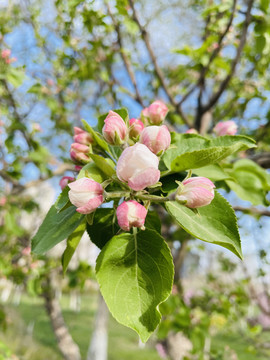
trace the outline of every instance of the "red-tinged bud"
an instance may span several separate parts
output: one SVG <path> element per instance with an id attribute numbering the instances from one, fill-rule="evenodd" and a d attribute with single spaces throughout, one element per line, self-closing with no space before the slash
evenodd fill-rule
<path id="1" fill-rule="evenodd" d="M 158 169 L 159 161 L 158 157 L 149 150 L 145 145 L 138 143 L 134 145 L 126 148 L 122 153 L 118 161 L 116 170 L 118 178 L 123 182 L 127 182 L 130 188 L 136 191 L 142 190 L 149 186 L 156 184 L 159 180 L 160 176 L 160 172 Z"/>
<path id="2" fill-rule="evenodd" d="M 213 130 L 216 134 L 218 136 L 231 135 L 235 135 L 237 132 L 237 126 L 235 122 L 231 120 L 229 121 L 225 121 L 217 123 Z"/>
<path id="3" fill-rule="evenodd" d="M 125 231 L 129 231 L 131 227 L 138 227 L 144 229 L 144 225 L 146 216 L 147 215 L 147 211 L 145 207 L 134 200 L 129 200 L 131 201 L 125 201 L 120 205 L 118 207 L 116 212 L 118 223 L 121 229 Z"/>
<path id="4" fill-rule="evenodd" d="M 163 102 L 159 101 L 154 101 L 145 111 L 146 117 L 148 118 L 150 123 L 154 125 L 159 125 L 164 121 L 166 116 L 168 112 L 168 108 L 167 107 Z"/>
<path id="5" fill-rule="evenodd" d="M 88 214 L 93 212 L 98 207 L 103 203 L 104 199 L 103 195 L 104 191 L 103 187 L 98 183 L 91 179 L 85 177 L 68 184 L 70 190 L 68 194 L 71 203 L 77 207 L 76 211 L 83 214 Z"/>
<path id="6" fill-rule="evenodd" d="M 154 154 L 158 154 L 165 150 L 169 147 L 171 142 L 171 137 L 168 128 L 164 125 L 160 126 L 149 126 L 144 129 L 141 133 L 140 138 L 140 142 L 148 147 Z"/>
<path id="7" fill-rule="evenodd" d="M 198 131 L 196 129 L 192 128 L 188 129 L 185 133 L 190 134 L 198 134 Z"/>
<path id="8" fill-rule="evenodd" d="M 129 137 L 132 139 L 137 139 L 140 134 L 144 128 L 144 125 L 142 121 L 138 119 L 134 118 L 133 118 L 129 120 L 129 126 L 130 124 L 129 131 Z"/>
<path id="9" fill-rule="evenodd" d="M 124 143 L 127 135 L 127 127 L 124 121 L 119 114 L 116 113 L 110 110 L 107 116 L 104 121 L 104 125 L 102 131 L 104 138 L 109 144 L 114 145 L 120 145 Z"/>
<path id="10" fill-rule="evenodd" d="M 4 60 L 5 59 L 9 58 L 11 54 L 11 50 L 7 49 L 5 49 L 1 51 L 1 56 Z"/>
<path id="11" fill-rule="evenodd" d="M 89 147 L 85 145 L 77 143 L 73 143 L 71 146 L 70 155 L 73 160 L 76 161 L 84 163 L 86 163 L 90 160 L 88 155 L 89 153 Z"/>
<path id="12" fill-rule="evenodd" d="M 65 176 L 61 178 L 59 184 L 62 190 L 68 185 L 68 183 L 75 181 L 75 178 L 73 177 Z"/>
<path id="13" fill-rule="evenodd" d="M 190 208 L 197 208 L 205 206 L 210 204 L 214 197 L 214 191 L 215 185 L 208 178 L 202 177 L 192 177 L 186 180 L 185 180 L 180 184 L 175 197 L 175 200 L 181 203 Z"/>

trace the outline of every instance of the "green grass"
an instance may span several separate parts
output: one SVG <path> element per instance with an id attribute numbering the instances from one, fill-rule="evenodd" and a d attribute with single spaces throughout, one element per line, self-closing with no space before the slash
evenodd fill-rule
<path id="1" fill-rule="evenodd" d="M 24 296 L 19 306 L 8 305 L 8 325 L 6 333 L 0 333 L 0 338 L 20 359 L 27 360 L 60 360 L 62 357 L 57 347 L 57 344 L 53 334 L 49 320 L 42 303 L 42 299 L 31 298 Z M 153 345 L 150 341 L 143 350 L 138 347 L 138 337 L 136 333 L 129 329 L 120 325 L 110 316 L 109 326 L 108 360 L 158 360 L 160 359 Z M 65 321 L 69 328 L 74 341 L 79 345 L 83 360 L 86 356 L 93 329 L 97 297 L 95 293 L 90 296 L 83 296 L 81 310 L 79 313 L 70 310 L 68 304 L 69 298 L 65 295 L 61 302 Z M 33 335 L 32 338 L 27 332 L 27 328 L 35 320 Z"/>
<path id="2" fill-rule="evenodd" d="M 241 334 L 218 334 L 212 342 L 212 349 L 217 350 L 222 349 L 227 346 L 228 346 L 238 354 L 238 360 L 270 360 L 270 353 L 266 351 L 264 353 L 254 347 L 251 340 L 245 337 L 241 336 Z"/>
<path id="3" fill-rule="evenodd" d="M 43 306 L 42 299 L 23 296 L 22 300 L 19 306 L 9 305 L 5 306 L 8 316 L 8 324 L 6 332 L 0 332 L 0 338 L 20 360 L 62 360 L 48 317 Z M 135 332 L 119 324 L 110 316 L 109 325 L 109 333 L 108 360 L 160 360 L 153 343 L 151 339 L 143 349 L 138 347 L 138 337 Z M 85 358 L 93 330 L 95 315 L 95 311 L 97 304 L 97 296 L 94 292 L 93 294 L 82 297 L 81 311 L 79 313 L 69 310 L 69 296 L 63 296 L 61 303 L 65 320 L 69 328 L 73 338 L 80 348 L 83 360 Z M 266 360 L 270 359 L 270 353 L 266 354 L 262 352 L 255 351 L 251 341 L 240 334 L 217 334 L 212 341 L 212 349 L 217 352 L 227 346 L 238 354 L 238 360 Z M 34 320 L 34 328 L 32 336 L 27 333 L 27 329 L 33 324 Z"/>

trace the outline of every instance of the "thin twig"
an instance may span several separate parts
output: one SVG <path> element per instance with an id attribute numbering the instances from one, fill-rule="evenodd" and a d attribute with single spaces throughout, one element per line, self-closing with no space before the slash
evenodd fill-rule
<path id="1" fill-rule="evenodd" d="M 216 103 L 225 90 L 229 83 L 235 71 L 237 65 L 240 59 L 242 51 L 246 42 L 247 38 L 247 36 L 248 28 L 252 19 L 251 12 L 254 1 L 255 0 L 249 0 L 245 19 L 242 31 L 242 33 L 235 57 L 232 62 L 229 74 L 226 77 L 221 83 L 217 92 L 213 94 L 208 103 L 202 107 L 202 114 L 211 109 Z"/>
<path id="2" fill-rule="evenodd" d="M 240 211 L 247 214 L 253 215 L 266 216 L 270 217 L 270 211 L 265 209 L 261 210 L 255 207 L 246 208 L 246 207 L 239 206 L 235 206 L 232 208 L 236 211 Z"/>
<path id="3" fill-rule="evenodd" d="M 138 88 L 135 75 L 132 69 L 132 65 L 128 57 L 125 52 L 124 46 L 123 45 L 123 41 L 120 29 L 120 25 L 115 18 L 111 11 L 109 4 L 107 2 L 107 9 L 109 14 L 111 18 L 117 34 L 117 41 L 122 59 L 125 66 L 127 72 L 132 83 L 136 94 L 135 99 L 143 108 L 144 106 L 143 100 L 142 98 L 138 89 Z"/>
<path id="4" fill-rule="evenodd" d="M 186 125 L 190 126 L 189 122 L 186 116 L 183 112 L 181 105 L 180 105 L 176 102 L 169 89 L 165 80 L 165 77 L 162 71 L 157 62 L 157 59 L 154 53 L 150 42 L 149 35 L 145 28 L 141 23 L 134 5 L 134 1 L 133 0 L 129 0 L 130 7 L 132 8 L 133 14 L 133 19 L 137 24 L 140 30 L 142 38 L 143 39 L 148 52 L 154 66 L 155 72 L 160 82 L 162 87 L 168 98 L 170 102 L 175 108 L 178 112 Z"/>

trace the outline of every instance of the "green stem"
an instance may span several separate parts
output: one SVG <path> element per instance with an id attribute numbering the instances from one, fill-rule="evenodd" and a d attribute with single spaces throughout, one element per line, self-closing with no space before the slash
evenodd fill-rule
<path id="1" fill-rule="evenodd" d="M 119 192 L 105 193 L 105 198 L 109 200 L 111 199 L 115 199 L 125 197 L 130 196 L 130 192 L 121 191 Z"/>
<path id="2" fill-rule="evenodd" d="M 143 200 L 148 200 L 156 202 L 164 202 L 172 200 L 170 197 L 163 197 L 152 195 L 136 195 L 135 193 L 135 197 L 138 199 Z"/>

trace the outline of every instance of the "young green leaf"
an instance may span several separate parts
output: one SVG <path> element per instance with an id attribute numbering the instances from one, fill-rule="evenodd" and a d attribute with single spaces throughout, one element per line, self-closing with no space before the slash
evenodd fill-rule
<path id="1" fill-rule="evenodd" d="M 200 168 L 212 164 L 217 163 L 235 152 L 251 148 L 256 147 L 254 140 L 244 136 L 221 136 L 217 138 L 209 139 L 203 137 L 199 135 L 191 134 L 173 134 L 172 139 L 172 144 L 171 148 L 167 150 L 162 158 L 167 168 L 175 172 L 179 172 L 184 170 Z"/>
<path id="2" fill-rule="evenodd" d="M 232 169 L 227 169 L 227 172 L 231 175 L 232 181 L 228 179 L 226 182 L 227 184 L 241 199 L 249 201 L 254 205 L 263 205 L 267 206 L 268 204 L 266 197 L 267 192 L 270 190 L 270 186 L 268 182 L 268 175 L 266 171 L 258 165 L 252 161 L 248 159 L 241 159 L 233 164 Z"/>
<path id="3" fill-rule="evenodd" d="M 85 231 L 86 225 L 84 220 L 68 238 L 67 241 L 67 245 L 65 250 L 62 256 L 62 260 L 63 272 L 65 273 L 69 263 Z"/>
<path id="4" fill-rule="evenodd" d="M 95 211 L 92 225 L 87 224 L 87 231 L 92 242 L 101 249 L 102 249 L 105 244 L 119 231 L 119 227 L 116 220 L 115 210 L 110 208 L 100 208 Z"/>
<path id="5" fill-rule="evenodd" d="M 118 322 L 135 330 L 139 335 L 143 342 L 146 342 L 161 320 L 161 315 L 157 307 L 161 303 L 166 300 L 170 293 L 172 288 L 173 278 L 173 263 L 170 251 L 165 241 L 157 232 L 150 230 L 145 230 L 135 234 L 124 233 L 113 237 L 103 248 L 97 260 L 96 270 L 97 278 L 103 296 L 112 314 Z"/>
<path id="6" fill-rule="evenodd" d="M 84 166 L 80 171 L 77 178 L 78 179 L 85 177 L 86 177 L 90 178 L 99 183 L 102 183 L 107 178 L 105 174 L 100 170 L 94 162 L 90 162 Z"/>
<path id="7" fill-rule="evenodd" d="M 225 198 L 223 198 L 217 191 L 213 200 L 209 205 L 199 208 L 195 211 L 175 201 L 166 202 L 166 208 L 170 214 L 184 230 L 193 236 L 204 241 L 220 245 L 228 249 L 242 259 L 241 243 L 237 225 L 237 220 L 234 212 L 232 208 Z"/>
<path id="8" fill-rule="evenodd" d="M 65 239 L 76 229 L 85 216 L 77 212 L 75 207 L 71 206 L 60 212 L 58 212 L 54 204 L 50 209 L 41 225 L 32 240 L 32 252 L 38 255 L 43 254 L 60 242 Z"/>
<path id="9" fill-rule="evenodd" d="M 105 140 L 103 140 L 97 132 L 84 120 L 82 120 L 82 122 L 86 131 L 87 131 L 91 134 L 93 138 L 95 143 L 102 149 L 106 151 L 109 151 L 109 149 L 108 145 Z"/>
<path id="10" fill-rule="evenodd" d="M 110 177 L 115 174 L 114 164 L 111 159 L 106 159 L 101 156 L 94 154 L 90 154 L 90 156 L 96 165 L 106 176 Z"/>

